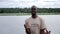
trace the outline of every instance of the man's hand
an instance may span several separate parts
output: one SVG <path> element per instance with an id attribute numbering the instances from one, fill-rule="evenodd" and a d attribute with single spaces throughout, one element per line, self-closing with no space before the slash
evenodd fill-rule
<path id="1" fill-rule="evenodd" d="M 30 34 L 30 28 L 27 28 L 26 24 L 24 24 L 25 29 L 27 34 Z"/>
<path id="2" fill-rule="evenodd" d="M 49 31 L 45 28 L 40 30 L 40 34 L 50 34 L 51 31 Z"/>

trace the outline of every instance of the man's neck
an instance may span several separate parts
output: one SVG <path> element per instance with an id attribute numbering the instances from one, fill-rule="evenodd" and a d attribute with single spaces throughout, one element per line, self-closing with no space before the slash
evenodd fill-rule
<path id="1" fill-rule="evenodd" d="M 32 18 L 36 18 L 38 16 L 36 15 L 32 15 Z"/>

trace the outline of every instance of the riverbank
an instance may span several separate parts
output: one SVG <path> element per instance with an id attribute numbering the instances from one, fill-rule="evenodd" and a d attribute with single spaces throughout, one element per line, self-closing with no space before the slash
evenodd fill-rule
<path id="1" fill-rule="evenodd" d="M 22 16 L 27 15 L 31 15 L 31 13 L 0 13 L 0 16 Z M 60 13 L 36 13 L 39 15 L 60 15 Z"/>

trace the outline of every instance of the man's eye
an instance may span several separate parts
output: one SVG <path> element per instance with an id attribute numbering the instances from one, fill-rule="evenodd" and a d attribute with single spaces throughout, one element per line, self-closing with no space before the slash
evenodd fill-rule
<path id="1" fill-rule="evenodd" d="M 36 10 L 36 8 L 32 8 L 32 10 Z"/>
<path id="2" fill-rule="evenodd" d="M 34 10 L 36 10 L 35 8 Z"/>

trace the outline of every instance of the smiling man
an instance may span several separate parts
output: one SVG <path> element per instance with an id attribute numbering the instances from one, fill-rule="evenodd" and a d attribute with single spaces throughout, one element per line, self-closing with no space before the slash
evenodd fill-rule
<path id="1" fill-rule="evenodd" d="M 26 20 L 24 26 L 26 30 L 26 33 L 29 34 L 40 34 L 40 31 L 43 30 L 43 31 L 47 29 L 43 20 L 42 21 L 42 17 L 41 19 L 38 15 L 37 17 L 36 11 L 37 13 L 37 7 L 36 6 L 32 6 L 31 9 L 31 14 L 32 16 L 27 19 Z"/>

